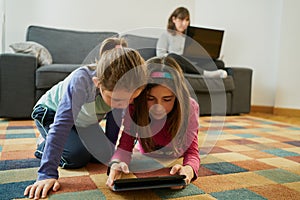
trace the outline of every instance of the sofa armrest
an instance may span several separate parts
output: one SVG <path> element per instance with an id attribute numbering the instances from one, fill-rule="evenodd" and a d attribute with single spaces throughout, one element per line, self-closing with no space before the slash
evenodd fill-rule
<path id="1" fill-rule="evenodd" d="M 0 55 L 0 117 L 15 118 L 29 118 L 35 103 L 35 72 L 37 68 L 37 60 L 34 56 L 26 54 L 19 54 L 5 53 Z"/>
<path id="2" fill-rule="evenodd" d="M 233 90 L 232 103 L 232 114 L 249 113 L 251 108 L 251 98 L 252 82 L 252 78 L 253 70 L 249 68 L 233 67 L 231 67 L 233 79 L 234 80 L 235 90 Z"/>

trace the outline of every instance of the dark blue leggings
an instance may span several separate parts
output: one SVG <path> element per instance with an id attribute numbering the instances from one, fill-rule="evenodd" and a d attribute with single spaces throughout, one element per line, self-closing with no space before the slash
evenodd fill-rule
<path id="1" fill-rule="evenodd" d="M 119 134 L 122 118 L 123 109 L 114 109 L 113 112 L 111 111 L 106 114 L 106 121 L 105 134 L 104 136 L 103 131 L 100 126 L 95 127 L 95 126 L 88 127 L 90 133 L 93 132 L 93 133 L 97 132 L 99 134 L 97 137 L 93 136 L 81 139 L 79 135 L 84 136 L 87 134 L 77 134 L 83 132 L 77 129 L 74 125 L 71 130 L 65 145 L 63 152 L 61 156 L 60 166 L 63 168 L 79 168 L 85 166 L 88 162 L 92 161 L 96 161 L 105 162 L 109 161 L 112 154 L 114 150 L 114 147 L 118 138 L 118 132 Z M 46 141 L 47 135 L 50 128 L 48 127 L 54 122 L 55 111 L 52 110 L 44 106 L 37 106 L 33 112 L 32 117 L 35 121 L 37 127 L 42 136 Z M 44 150 L 45 141 L 37 147 L 35 154 L 36 158 L 41 158 Z M 87 144 L 90 140 L 93 144 L 91 145 Z M 86 147 L 83 143 L 82 140 L 86 142 Z M 99 141 L 92 141 L 96 138 Z M 101 137 L 106 137 L 102 139 Z M 94 145 L 97 144 L 97 147 Z"/>

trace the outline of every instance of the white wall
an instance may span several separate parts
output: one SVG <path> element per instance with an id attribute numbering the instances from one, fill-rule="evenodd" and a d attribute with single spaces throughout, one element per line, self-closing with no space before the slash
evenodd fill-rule
<path id="1" fill-rule="evenodd" d="M 281 36 L 279 52 L 279 61 L 278 78 L 276 92 L 276 96 L 275 107 L 280 108 L 295 108 L 300 109 L 300 70 L 299 54 L 300 52 L 300 28 L 299 23 L 300 15 L 299 11 L 300 7 L 300 0 L 284 0 L 283 3 L 283 13 L 281 29 Z"/>
<path id="2" fill-rule="evenodd" d="M 24 41 L 27 27 L 33 24 L 60 28 L 97 31 L 106 30 L 125 32 L 138 28 L 151 27 L 165 28 L 168 16 L 177 6 L 185 6 L 191 11 L 191 24 L 202 26 L 212 27 L 225 29 L 225 35 L 222 52 L 223 58 L 227 66 L 248 67 L 253 68 L 252 105 L 273 106 L 284 108 L 300 108 L 298 86 L 300 86 L 299 67 L 296 54 L 299 46 L 299 27 L 297 23 L 300 16 L 297 12 L 299 8 L 299 0 L 213 0 L 153 0 L 149 1 L 131 0 L 88 0 L 84 1 L 68 0 L 28 0 L 24 1 L 18 0 L 6 0 L 6 51 L 8 51 L 8 45 L 15 42 Z"/>
<path id="3" fill-rule="evenodd" d="M 225 30 L 225 34 L 222 52 L 223 58 L 227 66 L 234 66 L 249 67 L 253 69 L 252 100 L 252 105 L 273 106 L 275 101 L 278 61 L 277 56 L 279 37 L 281 10 L 280 4 L 281 0 L 208 0 L 198 0 L 196 3 L 196 13 L 195 17 L 197 25 L 221 28 Z"/>
<path id="4" fill-rule="evenodd" d="M 0 0 L 0 52 L 3 52 L 5 48 L 5 41 L 4 43 L 5 37 L 4 31 L 5 17 L 5 2 L 4 0 Z"/>
<path id="5" fill-rule="evenodd" d="M 300 71 L 300 63 L 297 58 L 299 53 L 300 41 L 300 28 L 299 23 L 300 15 L 299 11 L 300 7 L 300 0 L 203 0 L 197 0 L 196 7 L 195 22 L 199 25 L 216 27 L 225 29 L 224 45 L 221 53 L 223 54 L 225 63 L 229 66 L 243 66 L 252 68 L 254 72 L 253 76 L 252 93 L 252 105 L 267 106 L 282 108 L 300 109 L 300 95 L 299 91 L 300 81 L 299 77 Z"/>
<path id="6" fill-rule="evenodd" d="M 17 41 L 24 41 L 26 28 L 31 24 L 69 29 L 97 31 L 109 31 L 126 32 L 133 29 L 145 27 L 156 27 L 165 28 L 166 26 L 168 16 L 177 6 L 182 5 L 189 8 L 194 14 L 195 0 L 191 0 L 187 1 L 183 0 L 174 0 L 170 1 L 166 0 L 153 0 L 149 1 L 131 0 L 116 0 L 112 1 L 106 0 L 87 0 L 83 1 L 73 0 L 28 0 L 24 1 L 16 0 L 6 0 L 7 8 L 7 18 L 6 27 L 7 31 L 6 48 L 10 44 Z"/>

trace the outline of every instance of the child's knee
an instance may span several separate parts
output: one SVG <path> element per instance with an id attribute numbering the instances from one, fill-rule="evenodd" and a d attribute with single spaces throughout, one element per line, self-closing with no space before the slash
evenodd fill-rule
<path id="1" fill-rule="evenodd" d="M 81 149 L 73 152 L 64 152 L 61 158 L 61 161 L 60 166 L 63 168 L 79 168 L 83 167 L 87 165 L 91 158 L 91 154 L 85 149 Z"/>

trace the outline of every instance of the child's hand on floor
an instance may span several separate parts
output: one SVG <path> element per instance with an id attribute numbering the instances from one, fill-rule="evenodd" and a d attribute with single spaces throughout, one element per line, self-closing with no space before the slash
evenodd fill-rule
<path id="1" fill-rule="evenodd" d="M 56 179 L 50 178 L 52 179 L 48 179 L 37 181 L 32 185 L 27 186 L 24 192 L 25 197 L 26 196 L 28 195 L 30 199 L 34 198 L 35 199 L 46 198 L 48 193 L 51 189 L 56 192 L 57 191 L 59 190 L 60 186 L 60 184 L 57 179 Z"/>

